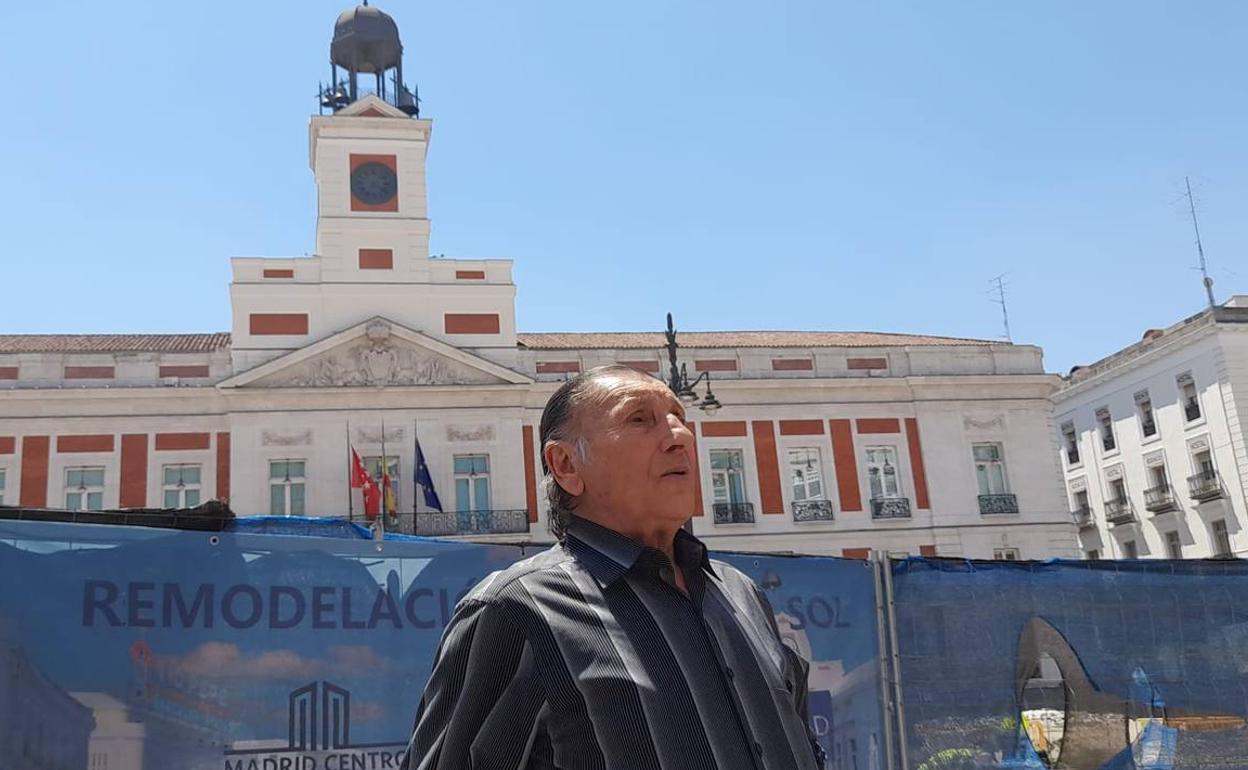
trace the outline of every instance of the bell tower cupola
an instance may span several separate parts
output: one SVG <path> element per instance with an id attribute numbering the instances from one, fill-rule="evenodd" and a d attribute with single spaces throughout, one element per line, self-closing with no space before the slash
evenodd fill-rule
<path id="1" fill-rule="evenodd" d="M 336 112 L 370 94 L 414 117 L 419 117 L 419 101 L 415 90 L 409 90 L 403 79 L 402 57 L 403 49 L 396 23 L 391 17 L 365 0 L 363 4 L 343 12 L 336 21 L 330 49 L 331 75 L 329 83 L 320 87 L 320 104 L 323 115 L 326 110 Z"/>

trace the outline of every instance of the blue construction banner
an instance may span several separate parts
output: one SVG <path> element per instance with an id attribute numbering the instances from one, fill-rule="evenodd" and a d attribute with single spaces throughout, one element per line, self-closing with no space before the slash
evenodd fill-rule
<path id="1" fill-rule="evenodd" d="M 223 534 L 73 523 L 0 521 L 0 770 L 35 768 L 76 770 L 371 770 L 398 766 L 440 638 L 458 599 L 485 575 L 534 553 L 536 549 L 405 538 L 371 541 L 349 524 L 248 521 Z M 857 756 L 857 768 L 879 767 L 880 721 L 872 572 L 864 561 L 731 555 L 727 557 L 759 581 L 773 605 L 782 631 L 811 661 L 811 724 L 828 751 Z"/>
<path id="2" fill-rule="evenodd" d="M 1154 770 L 1247 768 L 1248 764 L 1248 565 L 1245 561 L 975 562 L 913 558 L 893 563 L 893 589 L 908 767 L 917 770 L 968 768 Z"/>

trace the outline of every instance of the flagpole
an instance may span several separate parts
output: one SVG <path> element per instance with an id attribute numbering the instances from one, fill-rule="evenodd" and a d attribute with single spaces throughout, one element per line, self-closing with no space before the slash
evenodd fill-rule
<path id="1" fill-rule="evenodd" d="M 381 496 L 381 502 L 375 524 L 375 539 L 384 539 L 385 526 L 384 521 L 387 510 L 387 496 L 389 492 L 388 475 L 388 459 L 386 455 L 386 444 L 384 416 L 381 421 L 381 444 L 382 454 L 380 468 L 380 479 L 382 483 Z"/>
<path id="2" fill-rule="evenodd" d="M 354 471 L 354 461 L 350 438 L 350 422 L 348 418 L 346 425 L 346 442 L 348 466 L 347 483 L 349 521 L 353 522 L 353 506 L 352 483 L 352 478 Z"/>
<path id="3" fill-rule="evenodd" d="M 418 420 L 414 418 L 413 423 L 414 450 L 412 463 L 413 493 L 412 534 L 419 534 L 418 521 L 418 517 L 420 500 L 423 495 L 418 480 L 420 456 L 419 445 L 419 439 L 417 431 L 418 424 Z"/>

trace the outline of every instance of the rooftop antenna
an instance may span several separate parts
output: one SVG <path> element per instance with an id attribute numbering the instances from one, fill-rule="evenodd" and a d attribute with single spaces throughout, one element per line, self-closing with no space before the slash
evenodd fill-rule
<path id="1" fill-rule="evenodd" d="M 1003 273 L 990 280 L 994 287 L 994 292 L 995 296 L 991 301 L 1001 306 L 1005 339 L 1012 342 L 1012 337 L 1010 329 L 1007 304 L 1006 299 L 1006 286 L 1003 280 L 1007 274 Z"/>
<path id="2" fill-rule="evenodd" d="M 1189 178 L 1185 176 L 1186 195 L 1189 205 L 1189 210 L 1195 234 L 1195 242 L 1198 250 L 1199 260 L 1199 269 L 1202 274 L 1203 282 L 1206 291 L 1209 307 L 1213 309 L 1216 305 L 1212 289 L 1214 280 L 1208 275 L 1206 260 L 1199 231 L 1198 222 Z"/>

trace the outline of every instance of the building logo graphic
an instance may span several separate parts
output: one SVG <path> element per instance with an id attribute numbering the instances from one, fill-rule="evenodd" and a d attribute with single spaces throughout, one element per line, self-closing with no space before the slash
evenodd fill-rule
<path id="1" fill-rule="evenodd" d="M 224 770 L 336 770 L 340 768 L 399 768 L 406 746 L 406 741 L 379 743 L 351 743 L 351 692 L 340 686 L 324 680 L 311 682 L 290 692 L 288 696 L 288 729 L 286 738 L 237 742 L 224 752 Z"/>

